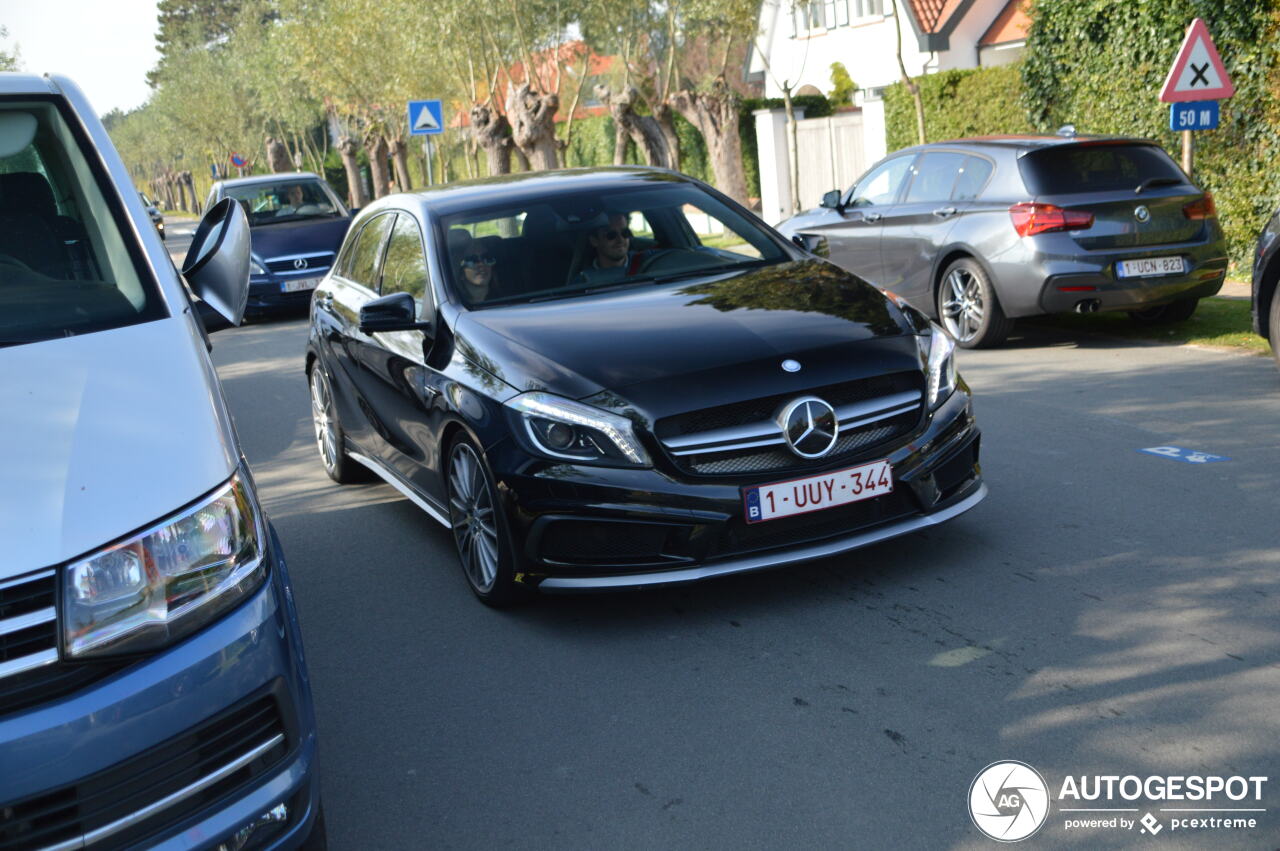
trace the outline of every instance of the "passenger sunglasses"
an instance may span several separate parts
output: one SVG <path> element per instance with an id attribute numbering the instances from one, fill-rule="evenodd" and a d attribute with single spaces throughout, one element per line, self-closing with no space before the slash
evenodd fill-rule
<path id="1" fill-rule="evenodd" d="M 609 229 L 602 232 L 602 237 L 607 240 L 624 239 L 632 239 L 632 233 L 629 228 L 624 228 L 620 230 Z"/>
<path id="2" fill-rule="evenodd" d="M 496 265 L 497 261 L 496 257 L 492 255 L 470 255 L 462 259 L 461 264 L 462 268 L 475 268 L 481 265 L 492 266 Z"/>

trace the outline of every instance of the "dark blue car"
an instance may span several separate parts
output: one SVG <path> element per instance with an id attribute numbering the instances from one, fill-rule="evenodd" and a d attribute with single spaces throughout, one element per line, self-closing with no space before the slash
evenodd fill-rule
<path id="1" fill-rule="evenodd" d="M 248 215 L 252 237 L 252 258 L 248 315 L 261 315 L 276 311 L 305 309 L 318 282 L 328 271 L 351 221 L 351 214 L 322 178 L 313 173 L 300 173 L 266 175 L 220 181 L 212 187 L 206 208 L 228 196 L 240 202 Z"/>

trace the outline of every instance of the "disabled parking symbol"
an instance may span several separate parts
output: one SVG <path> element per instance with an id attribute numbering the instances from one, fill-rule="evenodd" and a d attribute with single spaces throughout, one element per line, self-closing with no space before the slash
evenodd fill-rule
<path id="1" fill-rule="evenodd" d="M 1191 464 L 1203 464 L 1230 461 L 1229 457 L 1207 453 L 1202 451 L 1182 448 L 1174 446 L 1158 446 L 1136 450 L 1142 453 L 1163 457 L 1173 460 Z"/>

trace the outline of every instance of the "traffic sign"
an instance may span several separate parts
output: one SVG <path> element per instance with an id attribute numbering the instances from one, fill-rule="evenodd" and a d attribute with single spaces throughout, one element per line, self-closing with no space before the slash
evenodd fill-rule
<path id="1" fill-rule="evenodd" d="M 1183 131 L 1216 129 L 1219 125 L 1219 101 L 1191 101 L 1189 102 L 1174 103 L 1170 105 L 1170 129 L 1174 131 Z"/>
<path id="2" fill-rule="evenodd" d="M 243 168 L 247 163 L 246 159 L 237 153 L 231 153 L 229 158 L 232 165 L 238 168 Z"/>
<path id="3" fill-rule="evenodd" d="M 1163 86 L 1159 100 L 1170 103 L 1224 99 L 1232 97 L 1235 90 L 1203 19 L 1195 18 L 1188 28 L 1186 35 Z"/>
<path id="4" fill-rule="evenodd" d="M 442 103 L 440 99 L 408 101 L 408 121 L 411 135 L 431 135 L 443 133 Z"/>

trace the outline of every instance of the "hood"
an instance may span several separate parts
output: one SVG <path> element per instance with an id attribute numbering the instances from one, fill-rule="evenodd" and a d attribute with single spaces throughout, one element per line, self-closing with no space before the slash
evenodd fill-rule
<path id="1" fill-rule="evenodd" d="M 255 256 L 266 259 L 290 255 L 325 252 L 337 252 L 352 220 L 348 217 L 303 220 L 276 224 L 256 225 L 251 228 L 252 251 Z"/>
<path id="2" fill-rule="evenodd" d="M 165 517 L 228 479 L 238 462 L 215 380 L 202 347 L 185 318 L 171 318 L 101 332 L 0 349 L 0 442 L 8 448 L 0 500 L 0 539 L 6 543 L 6 557 L 0 560 L 0 580 L 73 559 Z"/>
<path id="3" fill-rule="evenodd" d="M 696 394 L 699 406 L 722 404 L 771 393 L 828 384 L 887 371 L 919 369 L 918 350 L 904 316 L 881 292 L 829 263 L 809 260 L 790 262 L 710 278 L 488 310 L 472 311 L 459 322 L 457 332 L 462 353 L 484 352 L 486 369 L 519 390 L 540 389 L 578 399 L 609 390 L 659 417 L 681 398 Z M 799 360 L 802 370 L 791 374 L 780 369 L 784 359 Z"/>

